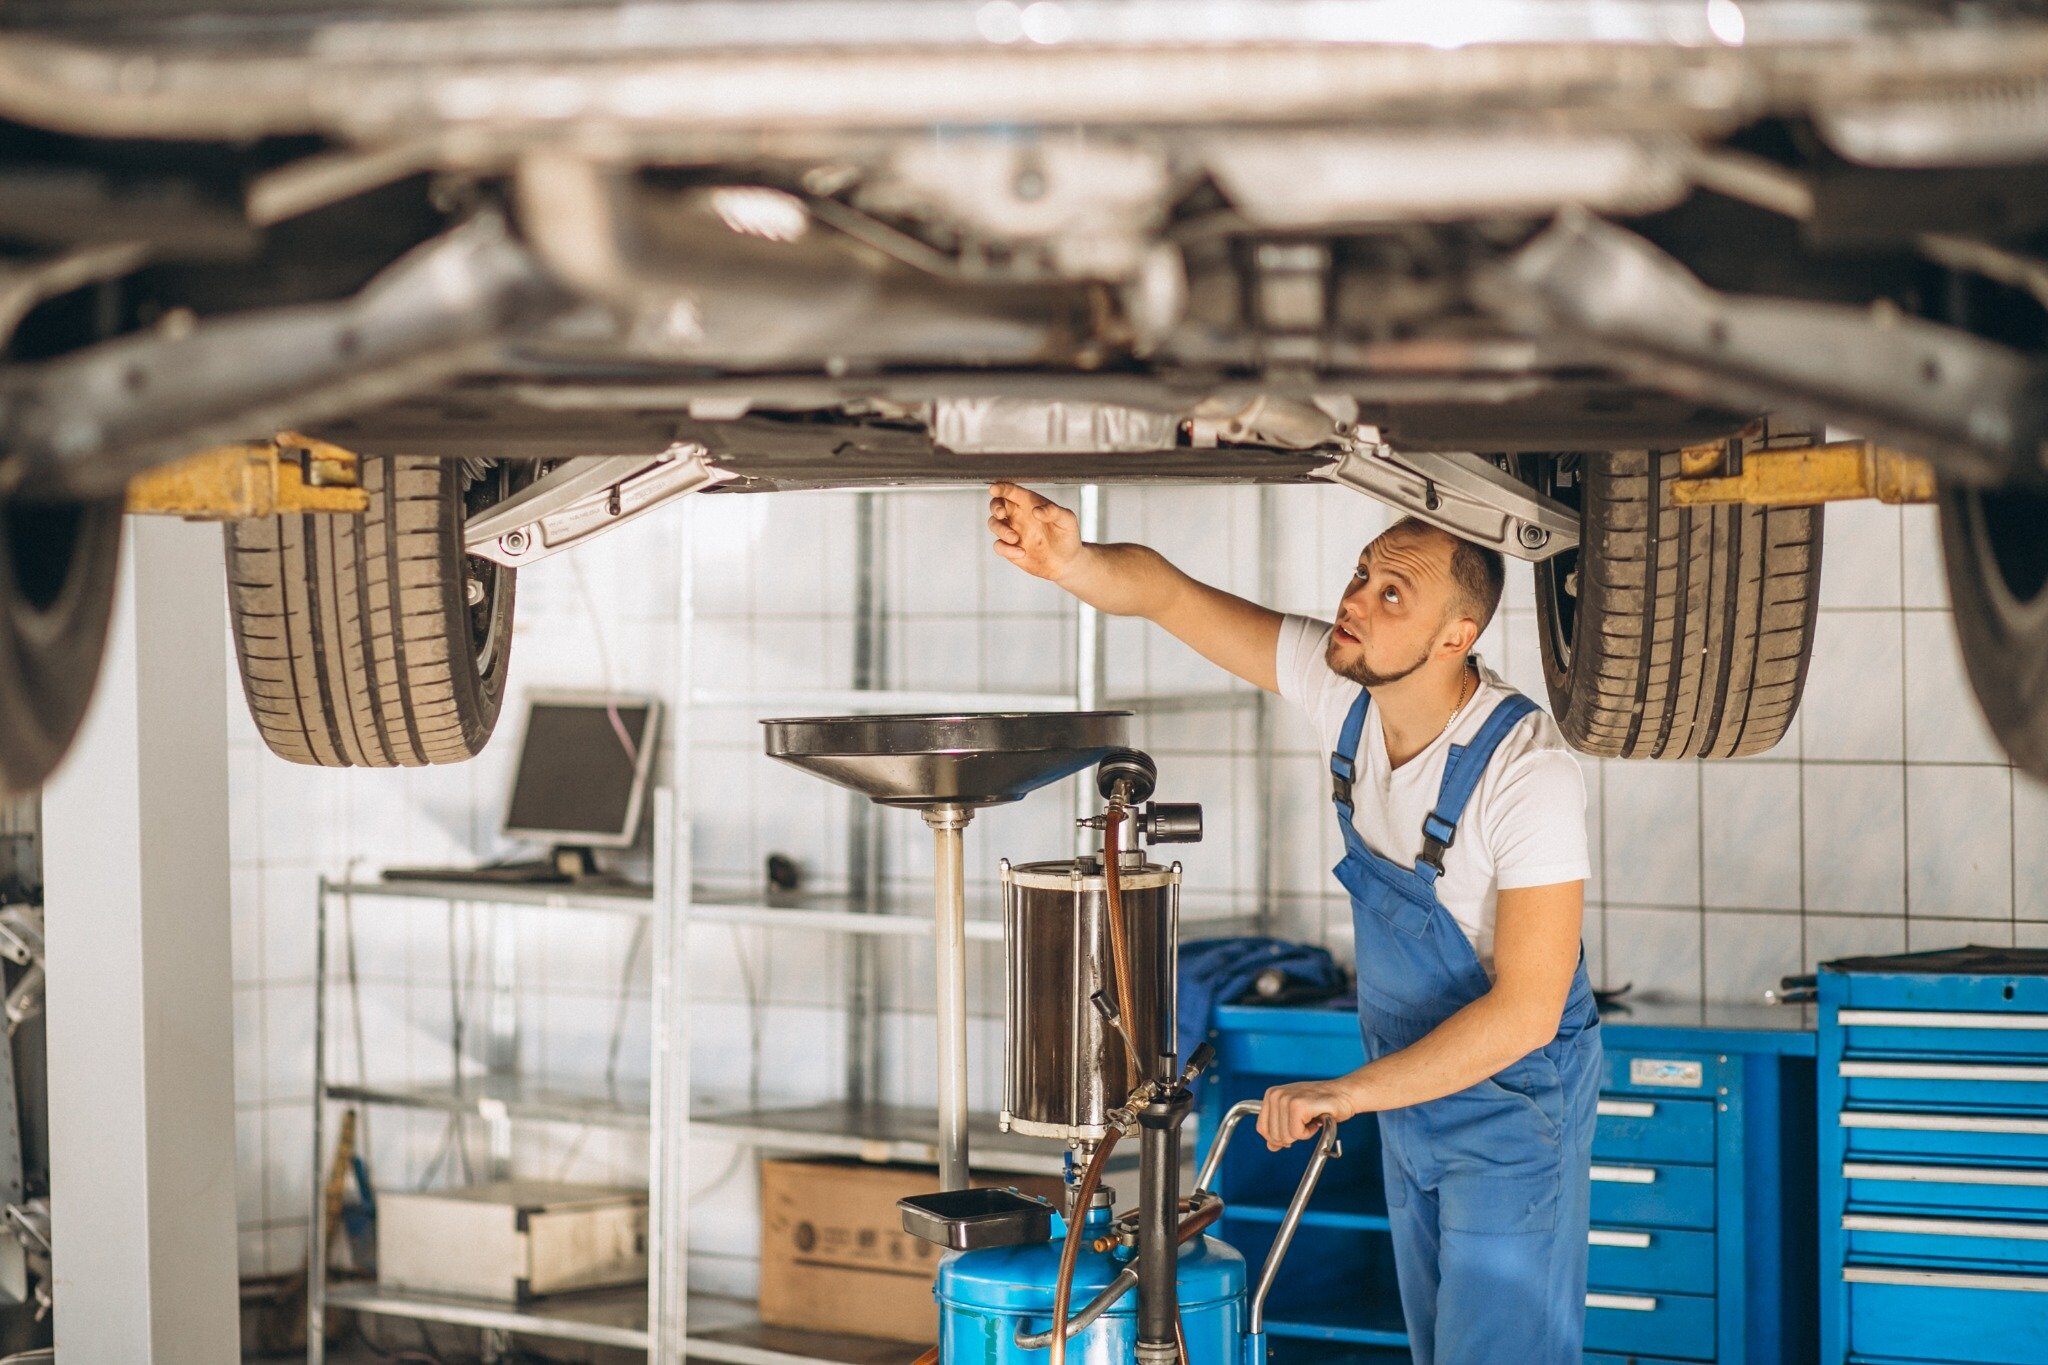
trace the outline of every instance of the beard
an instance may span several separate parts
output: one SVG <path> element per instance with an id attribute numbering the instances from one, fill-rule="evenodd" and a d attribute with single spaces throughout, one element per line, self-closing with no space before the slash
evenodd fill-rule
<path id="1" fill-rule="evenodd" d="M 1399 681 L 1418 671 L 1428 661 L 1430 649 L 1426 646 L 1412 663 L 1396 670 L 1383 672 L 1370 667 L 1364 660 L 1362 643 L 1358 658 L 1350 662 L 1340 662 L 1339 653 L 1340 647 L 1333 641 L 1326 653 L 1326 664 L 1333 672 L 1368 689 L 1385 686 Z"/>

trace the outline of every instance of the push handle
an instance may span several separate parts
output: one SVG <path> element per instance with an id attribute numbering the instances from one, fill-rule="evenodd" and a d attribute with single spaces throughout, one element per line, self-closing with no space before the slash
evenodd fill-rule
<path id="1" fill-rule="evenodd" d="M 1274 1236 L 1250 1303 L 1247 1332 L 1255 1339 L 1263 1333 L 1263 1306 L 1325 1165 L 1333 1157 L 1341 1155 L 1337 1123 L 1327 1115 L 1319 1118 L 1320 1132 L 1307 1166 Z M 1259 1100 L 1239 1101 L 1226 1112 L 1196 1180 L 1196 1193 L 1208 1192 L 1236 1127 L 1244 1118 L 1260 1114 L 1262 1106 Z"/>

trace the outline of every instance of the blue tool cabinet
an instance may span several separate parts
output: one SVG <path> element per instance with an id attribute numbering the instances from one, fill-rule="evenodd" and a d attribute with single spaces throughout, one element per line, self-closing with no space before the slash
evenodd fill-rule
<path id="1" fill-rule="evenodd" d="M 2048 951 L 1961 949 L 1835 964 L 1819 976 L 1820 1239 L 1823 1273 L 1821 1359 L 1830 1362 L 1965 1362 L 1976 1365 L 2048 1362 L 2048 974 Z"/>
<path id="2" fill-rule="evenodd" d="M 1815 1357 L 1814 1035 L 1797 1009 L 1705 1011 L 1693 1006 L 1605 1022 L 1606 1066 L 1594 1152 L 1586 1360 L 1601 1365 L 1633 1361 L 1802 1365 Z M 1267 1307 L 1267 1329 L 1276 1363 L 1399 1360 L 1407 1355 L 1387 1227 L 1376 1120 L 1361 1115 L 1341 1129 L 1344 1156 L 1328 1166 Z M 1224 1006 L 1215 1013 L 1216 1068 L 1201 1095 L 1201 1152 L 1227 1106 L 1284 1081 L 1342 1075 L 1365 1060 L 1355 1015 L 1349 1009 Z M 1275 1155 L 1253 1141 L 1238 1141 L 1227 1154 L 1216 1182 L 1228 1208 L 1218 1233 L 1258 1264 L 1306 1160 L 1307 1143 Z"/>

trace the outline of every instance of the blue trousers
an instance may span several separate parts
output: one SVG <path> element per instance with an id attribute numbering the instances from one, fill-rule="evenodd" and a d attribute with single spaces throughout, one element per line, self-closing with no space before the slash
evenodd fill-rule
<path id="1" fill-rule="evenodd" d="M 1590 1148 L 1601 1060 L 1597 1029 L 1556 1043 L 1471 1090 L 1407 1110 L 1381 1114 L 1383 1166 L 1400 1295 L 1414 1360 L 1420 1365 L 1578 1365 L 1582 1357 L 1588 1248 Z"/>

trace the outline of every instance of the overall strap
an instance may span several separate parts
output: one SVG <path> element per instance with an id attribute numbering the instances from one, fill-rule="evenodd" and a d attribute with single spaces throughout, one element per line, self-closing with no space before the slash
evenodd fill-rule
<path id="1" fill-rule="evenodd" d="M 1356 757 L 1370 701 L 1370 693 L 1361 687 L 1359 695 L 1348 712 L 1340 733 L 1337 748 L 1331 756 L 1332 794 L 1342 825 L 1349 826 L 1353 813 L 1353 796 L 1352 785 L 1356 775 Z"/>
<path id="2" fill-rule="evenodd" d="M 1510 694 L 1495 707 L 1469 745 L 1450 747 L 1436 808 L 1423 820 L 1423 846 L 1416 872 L 1432 881 L 1443 873 L 1443 855 L 1454 842 L 1458 823 L 1486 768 L 1500 744 L 1520 720 L 1537 708 L 1535 703 L 1521 694 Z"/>

